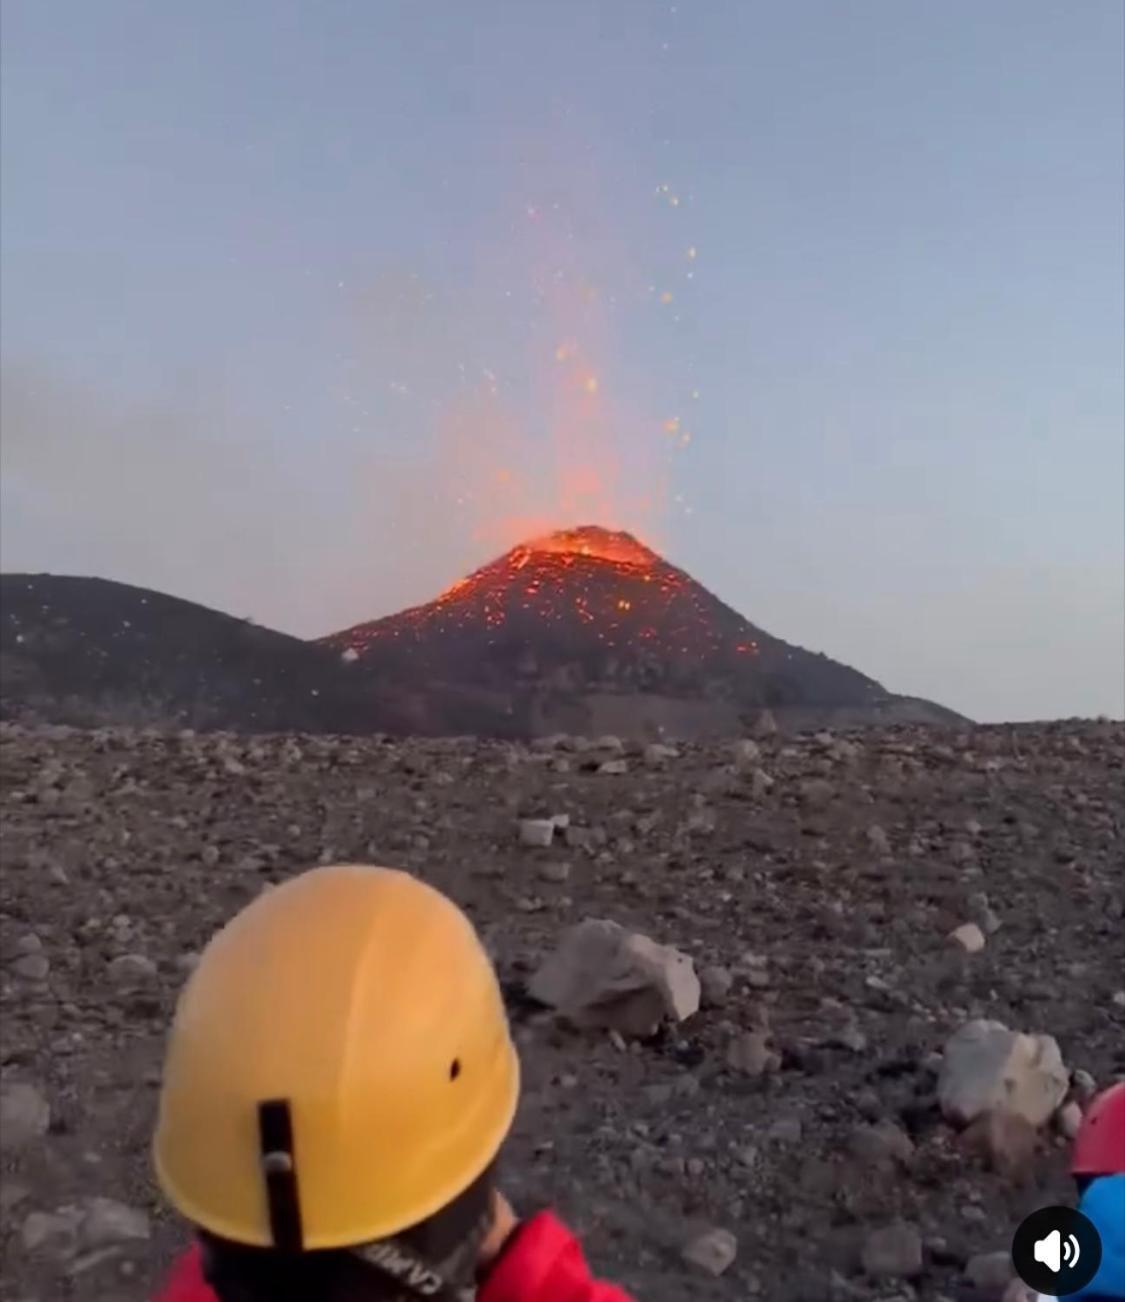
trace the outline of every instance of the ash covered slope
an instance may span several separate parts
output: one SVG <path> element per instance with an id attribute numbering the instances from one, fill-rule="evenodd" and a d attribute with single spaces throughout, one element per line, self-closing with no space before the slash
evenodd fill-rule
<path id="1" fill-rule="evenodd" d="M 361 690 L 337 655 L 323 648 L 180 599 L 133 586 L 92 578 L 10 574 L 0 576 L 0 683 L 3 717 L 89 724 L 133 723 L 244 731 L 306 730 L 319 732 L 391 730 L 402 721 L 368 682 Z"/>
<path id="2" fill-rule="evenodd" d="M 355 652 L 361 669 L 492 691 L 513 691 L 526 710 L 528 694 L 560 702 L 580 695 L 617 696 L 644 694 L 708 703 L 719 731 L 734 725 L 740 710 L 766 707 L 795 716 L 794 721 L 816 723 L 844 712 L 855 722 L 896 717 L 938 722 L 955 722 L 959 716 L 926 703 L 893 696 L 876 681 L 827 657 L 787 643 L 757 627 L 628 534 L 589 526 L 555 533 L 517 547 L 454 585 L 433 602 L 332 635 L 324 641 L 337 650 Z"/>

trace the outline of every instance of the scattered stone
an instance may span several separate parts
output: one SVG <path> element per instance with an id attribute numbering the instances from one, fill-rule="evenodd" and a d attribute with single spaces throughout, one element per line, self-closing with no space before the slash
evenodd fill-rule
<path id="1" fill-rule="evenodd" d="M 997 1021 L 979 1019 L 963 1025 L 946 1043 L 938 1083 L 938 1100 L 944 1116 L 954 1124 L 966 1125 L 988 1111 L 1004 1111 L 1020 1115 L 1035 1127 L 1043 1125 L 1065 1098 L 1070 1082 L 1057 1043 L 1051 1036 L 1016 1033 Z"/>
<path id="2" fill-rule="evenodd" d="M 78 1235 L 83 1216 L 82 1208 L 70 1205 L 59 1208 L 55 1213 L 33 1211 L 25 1219 L 21 1228 L 21 1239 L 26 1252 L 35 1253 L 42 1249 L 63 1257 L 71 1256 L 78 1250 Z"/>
<path id="3" fill-rule="evenodd" d="M 577 1025 L 611 1027 L 626 1035 L 641 1036 L 652 1035 L 665 1018 L 680 1022 L 698 1011 L 700 1000 L 700 982 L 689 956 L 606 920 L 589 919 L 570 929 L 532 979 L 528 990 L 535 999 L 555 1009 Z"/>
<path id="4" fill-rule="evenodd" d="M 762 1032 L 750 1032 L 739 1036 L 730 1043 L 727 1054 L 728 1067 L 742 1074 L 754 1077 L 779 1070 L 781 1065 L 781 1057 L 768 1047 L 769 1034 Z"/>
<path id="5" fill-rule="evenodd" d="M 33 982 L 42 982 L 46 979 L 50 971 L 50 961 L 45 953 L 36 952 L 24 954 L 12 963 L 12 970 L 26 980 Z"/>
<path id="6" fill-rule="evenodd" d="M 1073 1100 L 1064 1104 L 1055 1114 L 1055 1123 L 1060 1133 L 1067 1139 L 1072 1141 L 1076 1138 L 1081 1126 L 1083 1118 L 1083 1111 L 1079 1102 Z"/>
<path id="7" fill-rule="evenodd" d="M 693 1237 L 682 1249 L 682 1257 L 688 1264 L 693 1265 L 716 1277 L 722 1275 L 735 1260 L 737 1253 L 737 1240 L 731 1232 L 720 1228 L 712 1228 Z"/>
<path id="8" fill-rule="evenodd" d="M 985 1293 L 998 1297 L 1003 1294 L 1014 1274 L 1014 1270 L 1010 1252 L 1006 1250 L 976 1255 L 970 1258 L 966 1264 L 964 1274 L 969 1283 L 975 1288 Z"/>
<path id="9" fill-rule="evenodd" d="M 565 883 L 570 878 L 571 866 L 566 862 L 547 862 L 540 867 L 539 874 L 543 880 L 557 884 Z"/>
<path id="10" fill-rule="evenodd" d="M 87 1204 L 81 1226 L 81 1237 L 86 1247 L 95 1248 L 136 1240 L 147 1240 L 150 1236 L 149 1218 L 144 1212 L 107 1197 L 93 1197 Z"/>
<path id="11" fill-rule="evenodd" d="M 701 971 L 700 978 L 702 1003 L 710 1007 L 718 1007 L 724 1004 L 734 984 L 734 976 L 725 966 L 711 965 Z"/>
<path id="12" fill-rule="evenodd" d="M 28 1082 L 16 1081 L 0 1085 L 0 1149 L 7 1151 L 16 1151 L 27 1147 L 47 1134 L 51 1117 L 50 1106 L 39 1090 Z"/>
<path id="13" fill-rule="evenodd" d="M 1001 920 L 990 906 L 989 899 L 985 892 L 973 892 L 968 899 L 968 907 L 972 920 L 978 924 L 986 936 L 992 935 L 999 930 L 1002 924 Z"/>
<path id="14" fill-rule="evenodd" d="M 556 828 L 556 824 L 553 819 L 525 819 L 519 823 L 519 837 L 521 844 L 527 847 L 542 848 L 550 847 L 553 841 Z"/>
<path id="15" fill-rule="evenodd" d="M 680 758 L 680 752 L 676 747 L 661 743 L 651 743 L 644 748 L 643 757 L 648 766 L 658 767 L 670 761 Z"/>
<path id="16" fill-rule="evenodd" d="M 138 984 L 154 981 L 158 975 L 157 965 L 148 957 L 138 954 L 125 954 L 114 959 L 109 965 L 109 978 L 119 984 Z"/>
<path id="17" fill-rule="evenodd" d="M 747 768 L 756 764 L 761 759 L 761 749 L 756 741 L 744 738 L 733 742 L 731 749 L 732 759 L 737 766 Z"/>
<path id="18" fill-rule="evenodd" d="M 862 1265 L 867 1274 L 877 1278 L 909 1278 L 921 1274 L 923 1262 L 922 1239 L 917 1227 L 907 1223 L 897 1223 L 876 1230 L 867 1237 L 862 1250 Z"/>
<path id="19" fill-rule="evenodd" d="M 949 939 L 969 954 L 974 954 L 983 950 L 986 944 L 985 937 L 980 927 L 974 922 L 969 922 L 958 927 L 949 935 Z"/>
<path id="20" fill-rule="evenodd" d="M 629 771 L 628 761 L 624 759 L 615 759 L 601 763 L 597 771 L 601 775 L 621 776 L 627 774 Z"/>
<path id="21" fill-rule="evenodd" d="M 1098 1092 L 1097 1082 L 1093 1075 L 1084 1069 L 1078 1068 L 1072 1074 L 1072 1084 L 1077 1096 L 1082 1103 L 1087 1103 L 1093 1099 Z"/>

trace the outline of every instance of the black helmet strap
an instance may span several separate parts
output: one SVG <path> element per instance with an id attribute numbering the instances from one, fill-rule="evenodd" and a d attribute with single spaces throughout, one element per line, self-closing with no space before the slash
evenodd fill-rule
<path id="1" fill-rule="evenodd" d="M 303 1248 L 303 1233 L 295 1157 L 292 1119 L 289 1100 L 281 1099 L 261 1102 L 258 1107 L 260 1157 L 265 1183 L 271 1233 L 274 1247 L 284 1253 L 300 1253 Z"/>

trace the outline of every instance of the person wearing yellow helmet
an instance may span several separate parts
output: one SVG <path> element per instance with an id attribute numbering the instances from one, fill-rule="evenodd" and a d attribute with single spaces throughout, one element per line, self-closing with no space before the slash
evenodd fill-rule
<path id="1" fill-rule="evenodd" d="M 178 1261 L 159 1302 L 401 1302 L 414 1298 L 453 1299 L 475 1293 L 480 1302 L 631 1302 L 617 1286 L 592 1279 L 577 1241 L 550 1211 L 521 1223 L 495 1185 L 497 1158 L 517 1111 L 520 1072 L 495 972 L 469 920 L 447 897 L 404 872 L 358 864 L 313 869 L 260 896 L 213 937 L 181 994 L 168 1045 L 152 1154 L 158 1182 L 172 1205 L 196 1228 L 196 1245 Z"/>

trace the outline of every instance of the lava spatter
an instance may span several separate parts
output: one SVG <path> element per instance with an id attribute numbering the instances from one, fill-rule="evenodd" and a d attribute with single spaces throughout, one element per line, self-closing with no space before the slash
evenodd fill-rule
<path id="1" fill-rule="evenodd" d="M 531 539 L 455 583 L 430 603 L 338 633 L 325 641 L 373 667 L 427 669 L 440 676 L 494 680 L 530 664 L 546 671 L 561 663 L 584 666 L 583 680 L 601 677 L 609 661 L 614 675 L 628 682 L 662 682 L 703 669 L 728 672 L 758 655 L 760 632 L 630 534 L 587 525 Z"/>
<path id="2" fill-rule="evenodd" d="M 338 651 L 353 653 L 352 670 L 425 685 L 447 684 L 494 693 L 652 692 L 678 697 L 755 704 L 813 703 L 867 704 L 886 695 L 878 683 L 821 655 L 805 651 L 765 633 L 629 533 L 588 525 L 532 538 L 458 581 L 431 602 L 336 633 L 323 641 Z"/>

